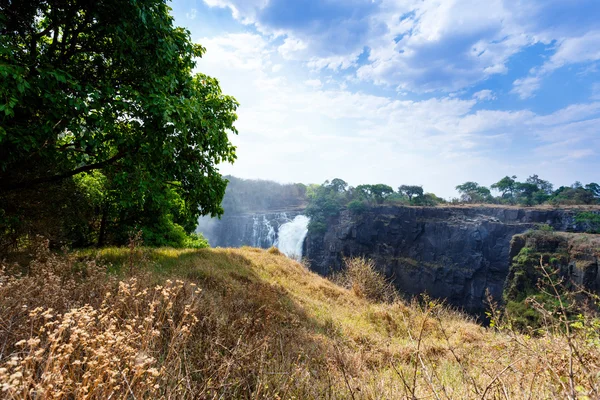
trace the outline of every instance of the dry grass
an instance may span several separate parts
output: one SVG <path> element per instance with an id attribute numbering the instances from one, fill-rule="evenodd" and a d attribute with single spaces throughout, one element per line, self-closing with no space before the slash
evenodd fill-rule
<path id="1" fill-rule="evenodd" d="M 357 257 L 353 258 L 344 258 L 345 267 L 342 272 L 335 275 L 332 280 L 341 286 L 350 289 L 358 297 L 377 302 L 383 301 L 391 303 L 398 299 L 398 297 L 392 282 L 386 279 L 384 275 L 377 270 L 374 261 L 363 257 Z"/>
<path id="2" fill-rule="evenodd" d="M 0 373 L 1 397 L 18 399 L 127 398 L 287 398 L 371 399 L 564 398 L 576 396 L 598 398 L 599 342 L 592 329 L 575 329 L 568 338 L 555 331 L 539 338 L 530 338 L 507 330 L 487 329 L 473 323 L 460 314 L 429 300 L 414 304 L 373 302 L 308 271 L 299 263 L 259 249 L 143 250 L 135 255 L 136 268 L 129 268 L 130 250 L 110 248 L 94 254 L 59 256 L 48 253 L 42 245 L 28 271 L 16 277 L 14 268 L 5 265 L 0 276 Z M 573 357 L 569 340 L 582 354 L 581 360 Z M 103 268 L 95 258 L 112 261 L 113 266 Z"/>

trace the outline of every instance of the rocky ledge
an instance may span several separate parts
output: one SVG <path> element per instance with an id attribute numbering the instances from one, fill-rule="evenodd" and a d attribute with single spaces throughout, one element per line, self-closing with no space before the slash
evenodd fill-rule
<path id="1" fill-rule="evenodd" d="M 478 314 L 485 310 L 486 290 L 496 299 L 500 300 L 509 270 L 510 260 L 510 244 L 513 236 L 546 225 L 557 231 L 581 232 L 588 228 L 584 225 L 576 222 L 577 209 L 546 209 L 502 207 L 401 207 L 382 206 L 369 209 L 359 215 L 344 209 L 339 216 L 329 221 L 325 232 L 309 232 L 304 245 L 304 254 L 313 270 L 323 275 L 327 275 L 342 268 L 344 257 L 365 256 L 374 259 L 379 269 L 392 279 L 398 289 L 408 296 L 426 293 L 436 298 L 446 299 L 451 305 L 458 306 L 471 313 Z"/>

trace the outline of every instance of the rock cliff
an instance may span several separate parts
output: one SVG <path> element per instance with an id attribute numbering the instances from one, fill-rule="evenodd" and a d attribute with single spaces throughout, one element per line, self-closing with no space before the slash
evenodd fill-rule
<path id="1" fill-rule="evenodd" d="M 575 222 L 576 210 L 530 209 L 507 207 L 388 207 L 384 206 L 370 209 L 358 215 L 346 210 L 328 222 L 326 232 L 309 232 L 304 245 L 304 254 L 314 271 L 326 275 L 342 268 L 343 257 L 366 256 L 375 260 L 378 267 L 390 278 L 401 292 L 411 296 L 426 292 L 433 297 L 446 299 L 451 304 L 462 308 L 469 312 L 478 314 L 485 310 L 486 289 L 494 299 L 500 300 L 509 268 L 510 243 L 513 236 L 545 223 L 560 231 L 582 231 L 586 228 Z"/>
<path id="2" fill-rule="evenodd" d="M 570 312 L 578 314 L 581 307 L 598 310 L 588 293 L 598 293 L 600 289 L 600 275 L 598 270 L 600 259 L 600 235 L 594 234 L 536 231 L 532 231 L 512 237 L 509 256 L 511 263 L 503 295 L 507 313 L 511 318 L 514 327 L 525 330 L 530 327 L 538 328 L 545 323 L 544 319 L 538 308 L 540 304 L 547 310 L 557 310 L 557 303 L 551 283 L 555 285 L 564 305 L 568 305 Z M 530 302 L 530 298 L 536 299 L 537 307 Z"/>

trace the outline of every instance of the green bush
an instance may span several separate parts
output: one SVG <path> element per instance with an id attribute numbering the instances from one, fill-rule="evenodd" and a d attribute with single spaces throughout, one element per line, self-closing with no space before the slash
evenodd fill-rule
<path id="1" fill-rule="evenodd" d="M 592 212 L 580 212 L 575 217 L 575 222 L 585 225 L 588 233 L 600 233 L 600 214 L 596 214 Z"/>
<path id="2" fill-rule="evenodd" d="M 366 211 L 368 207 L 366 203 L 362 201 L 358 200 L 354 200 L 347 204 L 348 209 L 352 212 L 356 214 L 361 214 Z"/>

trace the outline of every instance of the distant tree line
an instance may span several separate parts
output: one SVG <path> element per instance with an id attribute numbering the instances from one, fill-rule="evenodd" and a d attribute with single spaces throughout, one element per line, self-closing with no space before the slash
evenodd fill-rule
<path id="1" fill-rule="evenodd" d="M 306 190 L 308 205 L 305 212 L 311 219 L 309 226 L 309 231 L 325 231 L 328 218 L 337 216 L 345 208 L 356 214 L 360 214 L 371 207 L 381 205 L 434 206 L 448 202 L 432 193 L 426 193 L 421 185 L 401 185 L 395 190 L 391 186 L 383 184 L 364 184 L 353 187 L 343 180 L 336 178 L 320 185 L 316 184 L 309 185 Z M 455 186 L 461 197 L 452 199 L 449 203 L 456 204 L 466 203 L 473 204 L 499 204 L 529 206 L 545 204 L 558 205 L 583 205 L 600 204 L 600 185 L 592 182 L 586 185 L 576 182 L 570 186 L 562 186 L 555 190 L 550 182 L 542 179 L 537 175 L 532 175 L 523 182 L 519 182 L 516 176 L 506 176 L 489 187 L 471 181 Z M 495 197 L 492 190 L 499 194 Z"/>
<path id="2" fill-rule="evenodd" d="M 455 187 L 461 197 L 451 202 L 503 204 L 529 206 L 545 204 L 558 205 L 588 205 L 600 203 L 600 185 L 593 182 L 586 185 L 576 182 L 570 186 L 562 186 L 555 190 L 550 182 L 534 174 L 530 176 L 523 182 L 517 181 L 517 176 L 506 176 L 497 182 L 493 184 L 489 188 L 470 181 Z M 491 190 L 498 192 L 499 196 L 493 196 Z"/>
<path id="3" fill-rule="evenodd" d="M 433 206 L 447 202 L 432 193 L 425 193 L 422 186 L 410 185 L 401 185 L 396 192 L 391 186 L 383 184 L 365 184 L 354 187 L 350 186 L 342 179 L 336 178 L 330 181 L 325 181 L 322 185 L 314 184 L 308 186 L 307 191 L 308 205 L 305 212 L 311 219 L 309 226 L 309 231 L 325 231 L 327 219 L 338 215 L 342 209 L 346 208 L 356 214 L 360 214 L 370 207 L 384 204 L 395 205 Z"/>

